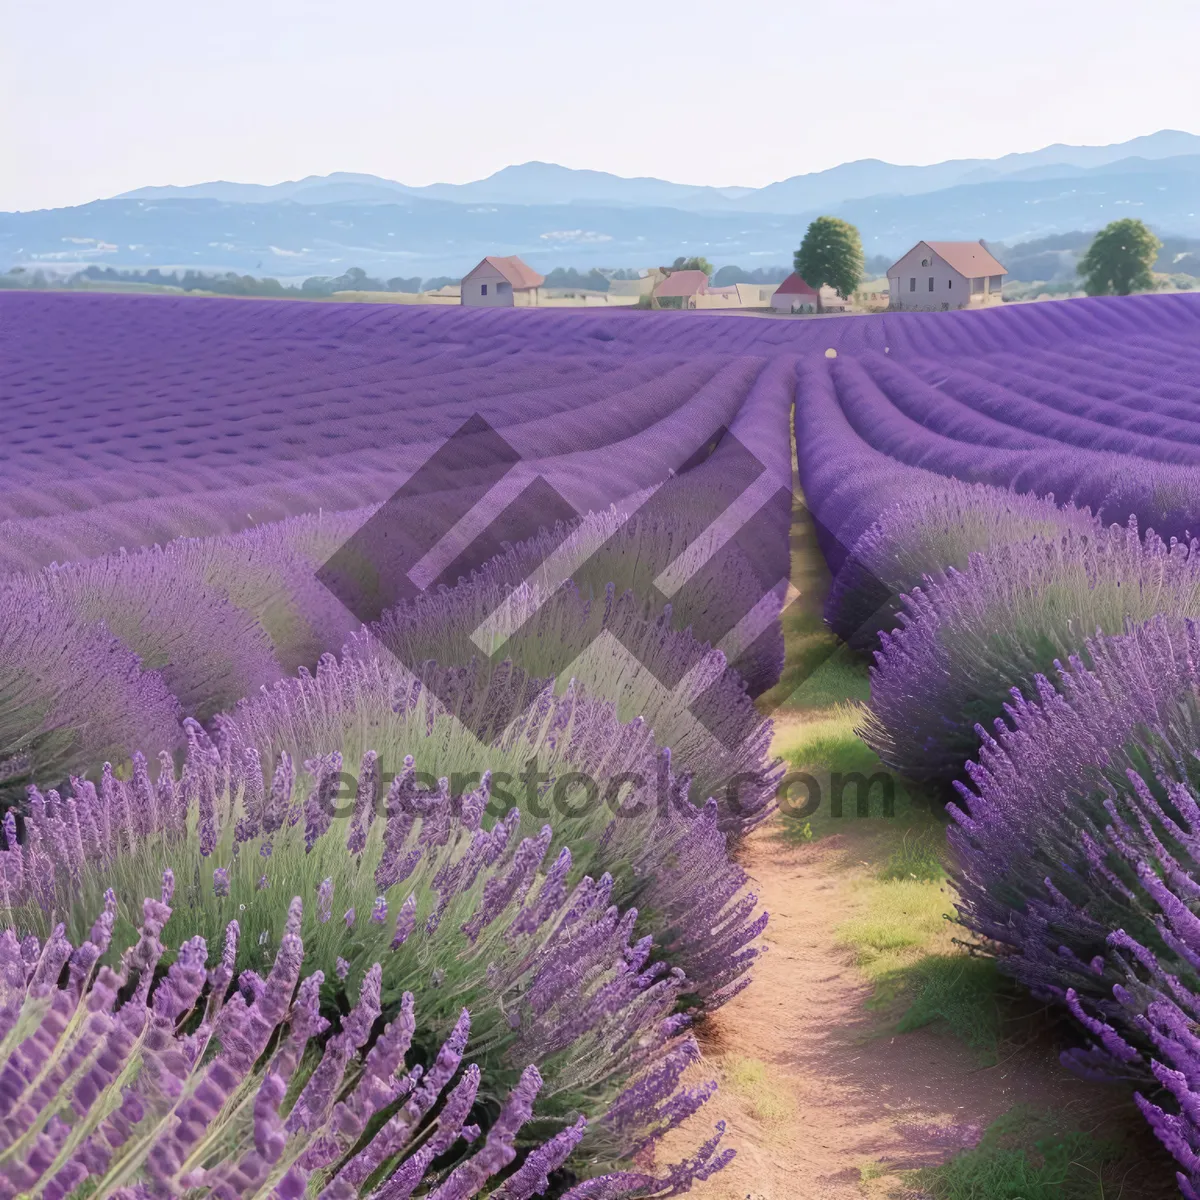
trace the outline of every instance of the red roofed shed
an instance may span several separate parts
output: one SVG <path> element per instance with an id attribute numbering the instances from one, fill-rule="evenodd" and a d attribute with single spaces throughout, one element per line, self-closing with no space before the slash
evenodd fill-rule
<path id="1" fill-rule="evenodd" d="M 797 273 L 793 272 L 774 292 L 771 299 L 772 308 L 777 311 L 792 312 L 817 311 L 818 303 L 818 293 Z"/>

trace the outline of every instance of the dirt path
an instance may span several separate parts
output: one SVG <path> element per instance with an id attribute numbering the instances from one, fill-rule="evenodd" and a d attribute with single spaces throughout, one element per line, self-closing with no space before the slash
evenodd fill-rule
<path id="1" fill-rule="evenodd" d="M 824 821 L 813 842 L 786 837 L 779 820 L 751 835 L 738 854 L 770 919 L 751 986 L 700 1026 L 698 1034 L 705 1059 L 690 1073 L 693 1084 L 717 1078 L 721 1090 L 691 1121 L 660 1144 L 656 1158 L 665 1163 L 686 1159 L 719 1119 L 727 1123 L 726 1143 L 738 1152 L 730 1166 L 690 1193 L 704 1200 L 918 1200 L 898 1171 L 943 1162 L 978 1139 L 980 1131 L 1018 1105 L 1052 1115 L 1061 1125 L 1128 1142 L 1115 1188 L 1104 1187 L 1105 1200 L 1175 1196 L 1173 1164 L 1156 1143 L 1125 1090 L 1080 1082 L 1060 1066 L 1039 1013 L 1006 1024 L 994 1066 L 957 1038 L 933 1026 L 898 1035 L 894 1030 L 899 1011 L 873 1008 L 874 988 L 837 931 L 879 903 L 878 876 L 905 836 L 903 821 Z M 789 699 L 775 714 L 775 751 L 796 764 L 833 758 L 841 769 L 868 770 L 854 750 L 853 724 L 838 707 L 866 700 L 866 681 L 861 669 L 832 658 L 821 614 L 829 579 L 805 510 L 798 506 L 792 539 L 793 579 L 803 599 L 784 618 L 788 657 L 778 692 Z M 916 953 L 955 954 L 949 925 Z M 901 927 L 915 921 L 899 888 L 895 892 Z M 938 925 L 938 897 L 925 893 L 927 910 Z M 945 884 L 945 913 L 954 907 L 950 886 Z M 1134 1188 L 1124 1180 L 1130 1162 Z"/>
<path id="2" fill-rule="evenodd" d="M 863 1196 L 916 1197 L 892 1172 L 938 1162 L 972 1142 L 980 1129 L 1019 1103 L 1081 1119 L 1097 1112 L 1097 1090 L 1072 1079 L 1043 1047 L 1028 1052 L 1003 1051 L 999 1064 L 987 1068 L 961 1041 L 929 1029 L 896 1035 L 867 1006 L 872 990 L 834 932 L 863 902 L 854 884 L 867 876 L 866 865 L 853 866 L 853 857 L 861 848 L 854 833 L 837 834 L 809 844 L 788 843 L 775 828 L 756 832 L 744 849 L 744 861 L 769 916 L 768 953 L 759 960 L 752 985 L 706 1023 L 701 1035 L 705 1058 L 695 1079 L 718 1077 L 721 1090 L 700 1115 L 662 1147 L 662 1162 L 684 1156 L 713 1121 L 724 1118 L 737 1158 L 729 1167 L 691 1193 L 706 1200 L 860 1200 Z"/>

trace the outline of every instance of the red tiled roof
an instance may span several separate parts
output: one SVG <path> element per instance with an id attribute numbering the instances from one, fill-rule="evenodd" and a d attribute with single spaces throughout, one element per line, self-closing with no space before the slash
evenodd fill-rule
<path id="1" fill-rule="evenodd" d="M 671 297 L 689 297 L 706 291 L 708 284 L 708 278 L 704 272 L 699 270 L 683 270 L 674 272 L 656 286 L 653 293 L 657 298 Z"/>
<path id="2" fill-rule="evenodd" d="M 488 256 L 483 259 L 470 274 L 485 264 L 495 268 L 515 290 L 521 290 L 539 287 L 544 283 L 544 277 L 533 270 L 517 256 L 500 257 Z"/>
<path id="3" fill-rule="evenodd" d="M 967 278 L 1005 274 L 1007 269 L 979 242 L 925 242 L 953 268 Z"/>
<path id="4" fill-rule="evenodd" d="M 779 295 L 799 295 L 817 297 L 817 291 L 807 284 L 799 274 L 794 272 L 778 286 L 774 294 Z"/>
<path id="5" fill-rule="evenodd" d="M 972 278 L 1007 274 L 1007 269 L 978 242 L 923 241 L 917 245 L 925 245 L 938 255 L 953 269 L 966 278 Z"/>

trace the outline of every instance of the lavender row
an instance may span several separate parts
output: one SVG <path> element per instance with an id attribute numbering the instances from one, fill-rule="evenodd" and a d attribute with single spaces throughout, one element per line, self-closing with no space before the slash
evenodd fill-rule
<path id="1" fill-rule="evenodd" d="M 824 363 L 802 364 L 798 370 L 795 412 L 795 438 L 799 486 L 816 522 L 818 541 L 831 570 L 836 574 L 857 542 L 885 510 L 921 489 L 944 485 L 944 479 L 934 472 L 904 464 L 878 450 L 860 436 L 841 405 L 832 375 Z"/>
<path id="2" fill-rule="evenodd" d="M 234 762 L 251 747 L 269 760 L 286 753 L 295 762 L 305 761 L 314 746 L 337 746 L 347 770 L 370 752 L 379 772 L 403 773 L 410 761 L 448 802 L 483 785 L 492 806 L 489 820 L 519 806 L 531 836 L 551 819 L 581 869 L 615 877 L 618 897 L 645 910 L 648 924 L 691 980 L 691 991 L 709 1008 L 723 1003 L 742 986 L 756 953 L 746 949 L 765 920 L 746 889 L 746 875 L 729 857 L 726 837 L 762 820 L 772 809 L 781 768 L 767 759 L 771 726 L 760 723 L 741 751 L 738 787 L 693 803 L 689 756 L 661 749 L 644 719 L 621 722 L 613 705 L 585 693 L 573 681 L 559 697 L 544 683 L 511 669 L 489 676 L 428 664 L 419 677 L 400 669 L 392 659 L 361 647 L 358 655 L 323 660 L 315 676 L 305 673 L 249 700 L 218 724 L 223 757 Z M 361 778 L 343 777 L 338 768 L 343 807 L 357 797 Z"/>
<path id="3" fill-rule="evenodd" d="M 486 1194 L 520 1200 L 539 1194 L 591 1131 L 583 1115 L 532 1149 L 518 1143 L 546 1081 L 534 1065 L 523 1069 L 484 1131 L 479 1125 L 481 1067 L 465 1062 L 473 1021 L 465 1007 L 427 1066 L 407 1064 L 421 1033 L 413 993 L 385 1007 L 378 961 L 361 976 L 353 1006 L 334 1023 L 321 1011 L 322 971 L 302 975 L 304 906 L 299 896 L 288 907 L 274 960 L 265 975 L 234 969 L 243 932 L 236 918 L 227 923 L 221 960 L 210 968 L 208 942 L 197 935 L 170 947 L 160 939 L 174 914 L 174 875 L 167 869 L 158 898 L 146 897 L 137 940 L 115 963 L 108 963 L 120 902 L 111 890 L 86 937 L 73 946 L 59 924 L 45 941 L 0 931 L 1 1026 L 13 1043 L 4 1065 L 1 1196 L 36 1193 L 57 1200 L 86 1184 L 101 1195 L 136 1200 L 197 1189 L 221 1197 L 321 1195 L 329 1200 L 350 1200 L 364 1192 L 394 1200 L 417 1193 L 456 1200 Z M 652 1115 L 669 1129 L 670 1089 L 695 1051 L 685 1041 L 661 1056 L 661 1065 L 623 1094 L 594 1132 L 611 1139 L 630 1136 L 631 1119 Z M 729 1161 L 733 1151 L 717 1152 L 718 1135 L 661 1180 L 626 1170 L 596 1181 L 610 1195 L 647 1195 L 712 1175 Z M 674 1109 L 693 1110 L 703 1102 L 705 1090 L 679 1093 Z"/>
<path id="4" fill-rule="evenodd" d="M 0 523 L 0 567 L 15 570 L 110 552 L 119 545 L 130 547 L 186 536 L 210 536 L 317 510 L 344 510 L 385 501 L 442 443 L 445 437 L 382 446 L 375 430 L 370 449 L 343 449 L 323 426 L 316 427 L 320 451 L 299 461 L 277 460 L 256 467 L 235 456 L 227 466 L 179 467 L 174 461 L 161 468 L 88 473 L 79 471 L 47 506 L 44 486 L 34 487 L 24 512 Z M 659 483 L 691 457 L 706 437 L 732 421 L 761 364 L 753 359 L 721 363 L 710 360 L 687 365 L 666 378 L 654 378 L 619 397 L 569 413 L 542 414 L 523 396 L 499 423 L 500 432 L 525 460 L 525 469 L 545 477 L 578 512 L 606 506 L 641 488 Z M 456 400 L 464 420 L 474 410 L 471 401 Z M 442 416 L 442 433 L 451 434 L 459 422 L 447 423 L 449 408 Z"/>
<path id="5" fill-rule="evenodd" d="M 1055 661 L 1083 652 L 1085 640 L 1094 633 L 1121 634 L 1129 620 L 1139 624 L 1161 613 L 1200 618 L 1200 543 L 1167 545 L 1148 532 L 1143 540 L 1133 523 L 1095 532 L 1068 531 L 1052 538 L 1037 537 L 971 556 L 965 571 L 949 570 L 903 596 L 898 630 L 880 633 L 881 648 L 872 669 L 870 710 L 861 732 L 885 762 L 910 778 L 949 785 L 978 746 L 976 729 L 1002 716 L 1007 702 L 1052 669 Z"/>
<path id="6" fill-rule="evenodd" d="M 180 774 L 163 755 L 156 783 L 140 757 L 128 782 L 106 769 L 98 785 L 77 778 L 66 794 L 31 790 L 21 842 L 9 813 L 0 870 L 7 918 L 18 935 L 84 940 L 90 911 L 112 908 L 111 878 L 139 891 L 180 868 L 178 916 L 156 911 L 150 931 L 110 920 L 105 960 L 142 961 L 160 934 L 215 940 L 232 915 L 240 935 L 226 950 L 226 970 L 242 969 L 249 999 L 289 953 L 287 939 L 278 943 L 278 922 L 292 890 L 306 897 L 304 913 L 294 901 L 291 933 L 304 937 L 306 959 L 324 974 L 319 995 L 362 1003 L 361 980 L 372 980 L 377 1005 L 396 1004 L 406 990 L 422 995 L 420 1037 L 441 1037 L 465 1001 L 473 1011 L 471 1046 L 500 1078 L 532 1061 L 551 1082 L 549 1113 L 600 1112 L 625 1140 L 619 1157 L 681 1119 L 704 1102 L 708 1088 L 666 1105 L 679 1074 L 661 1070 L 667 1059 L 690 1053 L 679 1039 L 687 1020 L 675 1010 L 706 981 L 727 987 L 754 957 L 750 944 L 762 926 L 742 898 L 722 890 L 696 832 L 713 819 L 674 797 L 670 811 L 660 814 L 646 854 L 659 856 L 642 887 L 669 939 L 712 921 L 701 955 L 692 954 L 705 979 L 652 962 L 652 937 L 632 938 L 639 913 L 614 907 L 614 877 L 584 875 L 548 824 L 524 836 L 520 810 L 490 818 L 490 772 L 471 791 L 453 792 L 446 779 L 426 784 L 411 756 L 392 775 L 386 756 L 369 749 L 362 755 L 353 805 L 334 806 L 343 754 L 332 750 L 303 760 L 311 781 L 306 797 L 294 794 L 295 760 L 281 752 L 268 779 L 262 770 L 269 757 L 225 725 L 219 747 L 192 723 L 188 759 Z M 621 1094 L 622 1081 L 646 1068 L 668 1092 Z M 626 852 L 636 842 L 617 828 L 610 837 Z M 227 1047 L 252 1031 L 222 1038 Z"/>
<path id="7" fill-rule="evenodd" d="M 985 555 L 1037 539 L 1051 543 L 1068 534 L 1082 539 L 1104 537 L 1102 527 L 1086 509 L 1056 505 L 1052 497 L 1042 498 L 978 484 L 966 484 L 950 478 L 927 481 L 890 505 L 855 542 L 832 583 L 825 605 L 825 618 L 833 631 L 858 651 L 877 650 L 879 635 L 894 630 L 901 622 L 905 595 L 952 571 L 966 571 L 974 554 Z"/>
<path id="8" fill-rule="evenodd" d="M 1200 1049 L 1194 1029 L 1200 1010 L 1200 942 L 1194 909 L 1199 896 L 1194 878 L 1200 829 L 1200 677 L 1197 673 L 1200 637 L 1194 622 L 1160 618 L 1127 634 L 1089 642 L 1083 655 L 1057 665 L 1054 682 L 1039 676 L 1028 698 L 1016 697 L 992 735 L 981 728 L 982 748 L 952 816 L 960 915 L 969 928 L 998 950 L 1001 966 L 1040 996 L 1068 1009 L 1087 1038 L 1087 1046 L 1063 1054 L 1065 1064 L 1088 1078 L 1135 1080 L 1140 1109 L 1179 1164 L 1181 1193 L 1192 1200 L 1200 1195 L 1200 1124 L 1196 1083 Z"/>
<path id="9" fill-rule="evenodd" d="M 1065 356 L 1044 357 L 997 355 L 975 361 L 967 368 L 1029 397 L 1056 406 L 1061 405 L 1084 416 L 1101 415 L 1107 424 L 1127 427 L 1136 432 L 1158 435 L 1176 433 L 1193 439 L 1200 416 L 1200 388 L 1189 389 L 1165 383 L 1166 365 L 1152 372 L 1137 366 L 1128 355 L 1112 354 L 1106 362 L 1098 355 L 1085 362 Z"/>
<path id="10" fill-rule="evenodd" d="M 359 623 L 316 578 L 317 568 L 370 514 L 358 512 L 296 518 L 229 537 L 173 542 L 165 548 L 72 565 L 8 582 L 3 591 L 14 610 L 54 614 L 56 632 L 47 638 L 31 618 L 9 624 L 14 679 L 4 759 L 17 759 L 27 738 L 33 778 L 50 785 L 74 771 L 125 757 L 125 747 L 173 748 L 179 741 L 178 715 L 209 716 L 288 673 L 310 666 L 357 631 Z M 675 595 L 675 623 L 708 624 L 706 640 L 672 627 L 671 608 L 653 610 L 644 591 L 687 543 L 670 521 L 625 522 L 611 514 L 587 519 L 566 543 L 577 548 L 579 585 L 524 586 L 565 537 L 557 531 L 506 552 L 477 577 L 388 614 L 361 652 L 414 666 L 430 661 L 464 669 L 485 658 L 471 634 L 500 612 L 514 618 L 521 632 L 487 663 L 487 672 L 508 671 L 513 657 L 546 684 L 571 669 L 591 696 L 615 701 L 625 719 L 641 716 L 688 774 L 694 799 L 721 798 L 722 829 L 739 835 L 770 812 L 775 769 L 767 765 L 771 726 L 753 711 L 743 678 L 709 645 L 759 599 L 746 571 L 712 570 Z M 107 704 L 71 705 L 67 696 L 95 694 L 90 646 L 120 645 L 129 663 L 112 676 Z M 775 555 L 786 555 L 786 527 L 764 531 Z M 516 711 L 491 713 L 497 737 Z M 759 688 L 773 679 L 779 663 L 768 655 Z M 723 803 L 732 779 L 738 778 L 736 812 Z M 79 742 L 64 758 L 55 749 L 73 739 Z M 779 637 L 776 622 L 758 643 Z"/>
<path id="11" fill-rule="evenodd" d="M 1021 387 L 1019 374 L 1010 386 L 1013 367 L 1006 366 L 990 371 L 980 365 L 956 370 L 940 363 L 911 363 L 911 368 L 939 397 L 943 395 L 963 410 L 964 427 L 955 434 L 933 413 L 930 418 L 931 427 L 966 441 L 995 429 L 995 422 L 1033 437 L 1083 449 L 1132 455 L 1155 461 L 1196 466 L 1200 461 L 1200 427 L 1190 422 L 1138 415 L 1096 400 L 1087 401 L 1070 388 Z M 906 383 L 893 375 L 891 387 L 874 372 L 899 408 Z"/>
<path id="12" fill-rule="evenodd" d="M 1058 500 L 1089 508 L 1106 523 L 1123 523 L 1134 515 L 1143 528 L 1151 528 L 1164 537 L 1183 537 L 1189 529 L 1200 528 L 1200 475 L 1192 468 L 1112 453 L 1040 443 L 1010 427 L 982 424 L 957 412 L 961 434 L 972 428 L 994 444 L 976 444 L 943 435 L 902 413 L 858 362 L 840 361 L 833 363 L 838 401 L 855 433 L 875 449 L 903 463 L 969 482 L 980 482 L 1038 495 L 1053 494 Z"/>

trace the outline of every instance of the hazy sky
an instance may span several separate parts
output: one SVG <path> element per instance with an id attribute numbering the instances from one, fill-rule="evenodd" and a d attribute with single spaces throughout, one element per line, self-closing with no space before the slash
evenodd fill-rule
<path id="1" fill-rule="evenodd" d="M 1182 0 L 759 0 L 244 0 L 0 0 L 0 211 L 76 204 L 144 185 L 227 179 L 267 183 L 337 170 L 370 172 L 414 184 L 466 181 L 530 159 L 694 183 L 757 185 L 861 157 L 923 164 L 954 157 L 989 157 L 1057 142 L 1104 144 L 1167 127 L 1200 132 L 1200 80 L 1193 53 L 1200 40 L 1200 2 Z"/>

